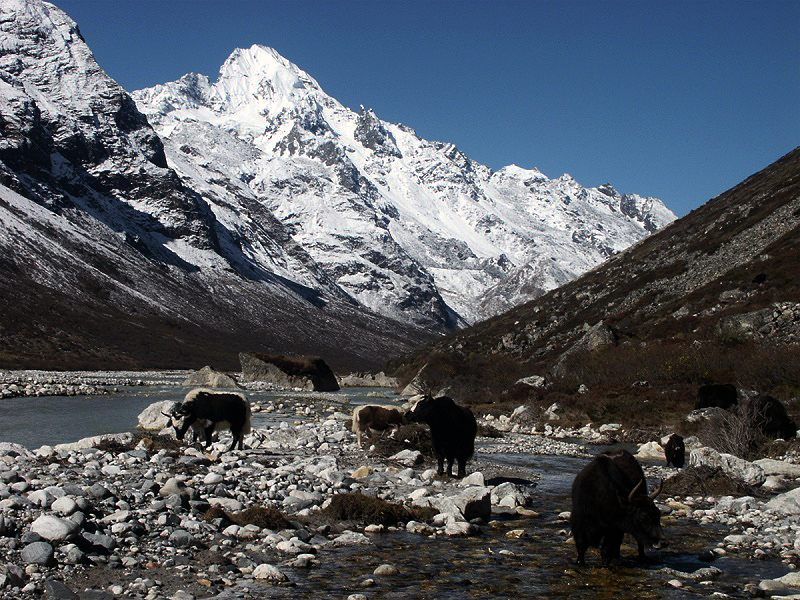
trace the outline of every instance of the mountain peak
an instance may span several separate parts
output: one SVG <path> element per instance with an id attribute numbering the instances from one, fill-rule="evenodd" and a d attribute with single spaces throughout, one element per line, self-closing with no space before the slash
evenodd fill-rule
<path id="1" fill-rule="evenodd" d="M 272 48 L 256 44 L 246 49 L 239 48 L 234 50 L 221 67 L 218 79 L 214 86 L 222 98 L 233 108 L 256 101 L 282 105 L 287 102 L 294 103 L 310 94 L 322 91 L 315 80 Z"/>

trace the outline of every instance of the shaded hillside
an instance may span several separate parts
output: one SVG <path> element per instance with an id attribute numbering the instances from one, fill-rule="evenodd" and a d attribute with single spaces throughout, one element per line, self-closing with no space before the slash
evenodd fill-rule
<path id="1" fill-rule="evenodd" d="M 799 365 L 797 359 L 800 327 L 800 149 L 796 149 L 773 164 L 679 220 L 583 276 L 535 300 L 433 344 L 389 365 L 399 376 L 409 379 L 428 363 L 427 378 L 444 385 L 450 376 L 460 379 L 464 401 L 496 400 L 521 376 L 537 374 L 568 387 L 593 376 L 594 386 L 630 386 L 641 379 L 691 386 L 710 380 L 732 380 L 761 389 L 791 384 L 800 371 L 784 376 L 770 371 Z"/>

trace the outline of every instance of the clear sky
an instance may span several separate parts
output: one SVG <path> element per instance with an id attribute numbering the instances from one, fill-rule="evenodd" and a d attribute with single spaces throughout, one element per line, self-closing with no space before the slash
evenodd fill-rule
<path id="1" fill-rule="evenodd" d="M 55 4 L 75 19 L 101 67 L 128 91 L 174 80 L 191 71 L 214 78 L 233 48 L 261 44 L 271 47 L 314 77 L 327 93 L 354 110 L 362 104 L 384 120 L 409 125 L 424 139 L 452 142 L 472 159 L 495 169 L 510 164 L 539 169 L 551 178 L 568 172 L 585 187 L 611 182 L 621 192 L 660 197 L 679 217 L 800 145 L 800 0 L 426 0 L 158 0 L 55 0 Z"/>

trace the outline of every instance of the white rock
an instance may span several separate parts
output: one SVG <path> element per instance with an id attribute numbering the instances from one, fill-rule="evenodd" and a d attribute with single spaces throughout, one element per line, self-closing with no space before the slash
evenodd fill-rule
<path id="1" fill-rule="evenodd" d="M 51 506 L 51 510 L 58 514 L 66 516 L 76 512 L 79 508 L 76 500 L 68 496 L 64 496 L 55 500 Z"/>
<path id="2" fill-rule="evenodd" d="M 794 464 L 779 460 L 764 458 L 753 462 L 755 464 L 761 467 L 767 476 L 773 475 L 791 478 L 800 478 L 800 465 Z"/>
<path id="3" fill-rule="evenodd" d="M 148 430 L 159 431 L 169 426 L 169 419 L 163 413 L 168 413 L 178 404 L 174 401 L 166 400 L 151 404 L 138 415 L 138 426 L 143 429 Z"/>
<path id="4" fill-rule="evenodd" d="M 345 532 L 336 537 L 332 541 L 333 546 L 367 545 L 372 543 L 368 537 L 361 533 L 350 531 L 345 531 Z"/>
<path id="5" fill-rule="evenodd" d="M 264 563 L 256 566 L 253 572 L 253 576 L 257 579 L 279 582 L 288 581 L 288 577 L 273 565 Z"/>
<path id="6" fill-rule="evenodd" d="M 465 477 L 459 481 L 459 486 L 462 487 L 481 486 L 485 486 L 485 477 L 480 471 L 476 471 Z"/>
<path id="7" fill-rule="evenodd" d="M 640 445 L 635 457 L 640 459 L 665 460 L 665 455 L 664 450 L 660 443 L 656 441 L 652 441 Z"/>
<path id="8" fill-rule="evenodd" d="M 208 497 L 208 503 L 212 506 L 220 507 L 227 512 L 238 512 L 243 509 L 244 505 L 241 501 L 232 498 L 220 497 Z"/>
<path id="9" fill-rule="evenodd" d="M 406 466 L 413 466 L 420 464 L 424 461 L 424 456 L 419 451 L 407 449 L 400 452 L 390 457 L 390 460 L 395 460 Z"/>
<path id="10" fill-rule="evenodd" d="M 726 453 L 720 453 L 708 446 L 690 450 L 689 466 L 707 466 L 713 468 L 720 468 L 727 475 L 733 478 L 739 479 L 750 485 L 757 486 L 761 485 L 766 478 L 763 469 L 758 465 Z"/>
<path id="11" fill-rule="evenodd" d="M 222 474 L 214 472 L 209 472 L 203 479 L 203 483 L 207 485 L 213 485 L 224 482 L 224 477 Z"/>
<path id="12" fill-rule="evenodd" d="M 47 541 L 65 541 L 74 538 L 80 528 L 78 523 L 51 515 L 41 515 L 31 524 L 30 531 L 37 534 Z"/>
<path id="13" fill-rule="evenodd" d="M 785 515 L 795 515 L 800 514 L 800 488 L 796 488 L 775 497 L 766 503 L 765 508 L 766 510 Z"/>

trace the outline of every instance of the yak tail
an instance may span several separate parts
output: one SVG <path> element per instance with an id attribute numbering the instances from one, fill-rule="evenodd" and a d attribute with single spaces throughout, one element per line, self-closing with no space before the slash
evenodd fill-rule
<path id="1" fill-rule="evenodd" d="M 250 403 L 247 399 L 245 399 L 246 411 L 245 421 L 242 430 L 242 435 L 246 435 L 250 433 L 252 429 L 251 424 L 251 413 L 252 415 Z"/>
<path id="2" fill-rule="evenodd" d="M 352 432 L 358 434 L 359 432 L 359 427 L 358 425 L 359 419 L 358 417 L 359 413 L 363 407 L 363 406 L 358 406 L 353 410 L 352 419 L 352 423 L 351 428 Z"/>

